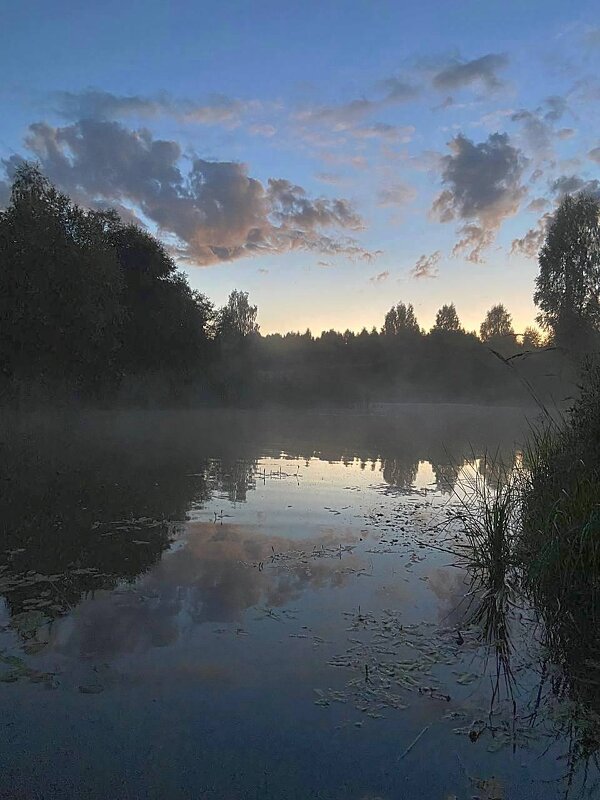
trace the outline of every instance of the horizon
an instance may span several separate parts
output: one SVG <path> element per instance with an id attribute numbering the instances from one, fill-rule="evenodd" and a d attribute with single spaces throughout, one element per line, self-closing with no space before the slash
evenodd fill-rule
<path id="1" fill-rule="evenodd" d="M 533 287 L 545 219 L 566 191 L 600 192 L 599 100 L 600 35 L 595 2 L 579 2 L 567 9 L 560 3 L 461 3 L 459 10 L 430 1 L 409 12 L 394 3 L 379 3 L 376 17 L 369 3 L 287 4 L 265 3 L 246 17 L 244 4 L 178 3 L 170 16 L 158 2 L 121 4 L 111 1 L 100 11 L 63 1 L 26 18 L 16 7 L 4 10 L 11 36 L 0 57 L 3 75 L 0 201 L 5 200 L 12 171 L 21 158 L 36 160 L 51 180 L 83 206 L 111 206 L 161 236 L 194 287 L 222 306 L 234 287 L 249 292 L 263 334 L 381 327 L 386 311 L 397 302 L 412 303 L 421 328 L 430 329 L 439 306 L 454 302 L 464 329 L 476 331 L 491 305 L 505 304 L 519 333 L 534 321 Z M 39 57 L 24 61 L 28 47 Z"/>

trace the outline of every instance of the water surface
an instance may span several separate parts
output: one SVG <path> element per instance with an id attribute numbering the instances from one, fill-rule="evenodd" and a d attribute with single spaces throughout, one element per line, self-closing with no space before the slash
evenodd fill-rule
<path id="1" fill-rule="evenodd" d="M 512 692 L 501 686 L 490 715 L 496 663 L 468 620 L 468 577 L 446 550 L 459 531 L 450 524 L 471 474 L 483 469 L 483 453 L 500 451 L 509 460 L 518 450 L 526 425 L 523 411 L 463 407 L 406 407 L 371 415 L 187 413 L 98 414 L 76 419 L 39 418 L 5 428 L 6 470 L 0 562 L 0 672 L 1 796 L 35 798 L 447 798 L 553 798 L 590 790 L 594 779 L 573 768 L 569 697 L 557 697 L 547 677 L 553 669 L 537 645 L 533 613 L 519 609 Z"/>

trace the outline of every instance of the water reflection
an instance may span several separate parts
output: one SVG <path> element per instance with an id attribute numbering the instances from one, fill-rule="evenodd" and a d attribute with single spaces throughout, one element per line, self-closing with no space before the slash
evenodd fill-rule
<path id="1" fill-rule="evenodd" d="M 382 459 L 382 474 L 383 478 L 390 486 L 398 488 L 402 490 L 407 490 L 414 486 L 418 471 L 419 461 L 405 458 Z"/>
<path id="2" fill-rule="evenodd" d="M 135 579 L 153 566 L 169 546 L 174 522 L 184 520 L 190 508 L 200 508 L 216 494 L 232 502 L 244 502 L 256 486 L 258 461 L 268 448 L 307 461 L 316 456 L 328 461 L 352 464 L 357 458 L 364 467 L 381 474 L 386 484 L 407 492 L 414 486 L 420 461 L 432 462 L 438 489 L 451 492 L 466 457 L 479 438 L 481 450 L 489 437 L 479 411 L 454 411 L 441 423 L 439 411 L 407 406 L 403 418 L 286 415 L 282 416 L 214 414 L 90 414 L 83 417 L 34 417 L 26 421 L 5 420 L 0 478 L 4 489 L 0 495 L 0 588 L 12 615 L 41 610 L 48 617 L 59 616 L 74 607 L 87 593 L 116 586 L 119 581 Z M 514 436 L 514 415 L 503 419 L 495 413 L 497 437 Z M 449 451 L 457 455 L 449 465 Z"/>
<path id="3" fill-rule="evenodd" d="M 510 598 L 494 603 L 509 572 L 478 571 L 474 588 L 467 571 L 450 567 L 440 527 L 468 473 L 493 478 L 482 457 L 487 447 L 514 453 L 515 423 L 498 424 L 494 440 L 480 412 L 460 410 L 452 422 L 421 411 L 407 412 L 406 419 L 221 415 L 123 417 L 49 426 L 6 434 L 0 475 L 7 490 L 0 495 L 0 590 L 6 604 L 6 625 L 0 625 L 0 673 L 19 686 L 0 686 L 1 709 L 12 714 L 16 692 L 47 709 L 43 718 L 21 706 L 10 723 L 23 726 L 8 760 L 26 775 L 25 753 L 57 752 L 52 742 L 75 730 L 78 755 L 86 756 L 86 736 L 93 738 L 91 774 L 105 790 L 116 771 L 128 775 L 131 796 L 149 795 L 141 786 L 144 764 L 132 779 L 128 765 L 138 757 L 124 737 L 103 774 L 96 755 L 111 749 L 118 713 L 131 714 L 141 750 L 155 755 L 154 780 L 172 781 L 166 796 L 197 796 L 199 787 L 213 786 L 211 797 L 258 795 L 255 771 L 266 774 L 274 762 L 283 765 L 270 793 L 275 797 L 395 797 L 402 791 L 426 797 L 434 780 L 436 796 L 468 796 L 474 774 L 503 774 L 511 798 L 530 797 L 531 780 L 555 779 L 560 747 L 571 740 L 566 780 L 574 786 L 578 765 L 593 761 L 598 750 L 598 638 L 575 607 L 546 627 L 545 649 L 535 652 L 514 631 L 528 622 Z M 517 676 L 489 715 L 490 687 L 477 626 L 489 629 L 488 644 Z M 506 755 L 493 762 L 486 749 L 500 743 L 518 747 L 529 772 L 517 774 Z M 550 726 L 559 743 L 546 755 L 533 733 Z M 458 600 L 471 590 L 485 601 L 478 619 Z M 84 794 L 86 782 L 67 764 L 58 770 Z M 435 759 L 435 778 L 414 766 Z M 202 759 L 189 752 L 189 741 L 202 740 Z M 404 760 L 401 756 L 426 726 L 428 731 Z M 58 690 L 37 696 L 39 678 Z M 68 722 L 61 722 L 62 705 L 69 706 Z M 24 747 L 33 730 L 40 739 Z M 161 708 L 151 729 L 152 708 Z"/>
<path id="4" fill-rule="evenodd" d="M 352 554 L 350 545 L 359 540 L 355 531 L 327 531 L 303 541 L 265 535 L 261 530 L 245 526 L 209 523 L 190 523 L 183 535 L 180 546 L 164 557 L 152 572 L 130 590 L 117 593 L 105 593 L 82 605 L 65 632 L 58 629 L 53 635 L 62 650 L 88 657 L 103 658 L 175 643 L 191 626 L 206 623 L 242 623 L 245 611 L 253 607 L 266 609 L 276 618 L 273 610 L 297 601 L 307 589 L 342 588 L 363 564 L 362 558 Z M 339 553 L 344 552 L 343 563 Z"/>

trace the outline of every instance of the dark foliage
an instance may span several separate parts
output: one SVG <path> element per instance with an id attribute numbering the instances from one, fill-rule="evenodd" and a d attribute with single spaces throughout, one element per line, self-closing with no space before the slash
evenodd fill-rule
<path id="1" fill-rule="evenodd" d="M 550 223 L 545 242 L 539 254 L 540 271 L 536 281 L 535 301 L 540 309 L 538 321 L 552 336 L 558 345 L 576 351 L 593 349 L 598 345 L 597 333 L 600 320 L 600 203 L 597 198 L 584 194 L 565 196 Z"/>
<path id="2" fill-rule="evenodd" d="M 340 333 L 332 330 L 314 338 L 310 332 L 261 336 L 256 320 L 257 312 L 245 292 L 233 291 L 224 307 L 217 311 L 204 295 L 193 291 L 163 244 L 140 227 L 122 222 L 116 212 L 81 209 L 46 180 L 36 167 L 25 163 L 17 172 L 8 209 L 0 213 L 0 370 L 3 401 L 35 404 L 73 402 L 149 405 L 363 404 L 423 400 L 511 403 L 527 399 L 519 380 L 507 381 L 505 369 L 492 351 L 508 357 L 542 349 L 540 335 L 532 328 L 520 337 L 513 330 L 510 315 L 502 305 L 493 306 L 482 325 L 481 338 L 462 329 L 454 304 L 443 305 L 429 334 L 420 328 L 412 305 L 398 302 L 385 316 L 381 330 Z M 559 398 L 562 389 L 552 375 L 558 371 L 555 354 L 537 359 L 523 359 L 519 367 L 525 374 L 525 383 L 536 383 L 539 393 Z"/>
<path id="3" fill-rule="evenodd" d="M 140 376 L 157 375 L 167 388 L 199 377 L 210 356 L 208 330 L 213 314 L 212 305 L 202 296 L 193 292 L 162 245 L 154 238 L 135 226 L 122 224 L 114 212 L 84 211 L 55 189 L 35 167 L 26 164 L 17 171 L 8 208 L 0 216 L 0 364 L 7 394 L 20 398 L 35 391 L 37 400 L 68 398 L 99 398 L 113 395 L 118 386 Z"/>

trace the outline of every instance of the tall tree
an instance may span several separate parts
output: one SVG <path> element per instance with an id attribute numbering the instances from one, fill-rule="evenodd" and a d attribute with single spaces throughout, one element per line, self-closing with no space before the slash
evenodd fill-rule
<path id="1" fill-rule="evenodd" d="M 436 315 L 436 320 L 432 330 L 443 331 L 460 331 L 461 327 L 454 303 L 448 305 L 446 304 L 439 309 Z"/>
<path id="2" fill-rule="evenodd" d="M 185 276 L 177 270 L 175 263 L 160 241 L 135 225 L 123 225 L 115 213 L 104 214 L 108 237 L 117 254 L 123 277 L 123 302 L 127 316 L 123 332 L 123 344 L 121 352 L 121 362 L 125 373 L 191 371 L 202 367 L 206 359 L 207 341 L 214 312 L 207 298 L 191 289 Z"/>
<path id="3" fill-rule="evenodd" d="M 544 330 L 549 331 L 556 343 L 571 349 L 590 346 L 600 325 L 600 200 L 587 194 L 565 196 L 550 222 L 544 243 L 539 254 L 539 274 L 536 280 L 535 303 L 541 309 L 537 320 Z"/>
<path id="4" fill-rule="evenodd" d="M 116 254 L 106 239 L 103 218 L 96 213 L 82 210 L 51 185 L 35 166 L 25 163 L 16 171 L 9 206 L 0 215 L 0 362 L 4 375 L 37 384 L 62 383 L 66 388 L 91 389 L 108 380 L 114 371 L 124 313 L 121 301 L 122 279 Z"/>
<path id="5" fill-rule="evenodd" d="M 416 318 L 412 304 L 405 305 L 404 303 L 399 303 L 392 307 L 387 313 L 385 317 L 382 333 L 386 335 L 397 335 L 404 332 L 415 333 L 419 333 L 420 329 Z"/>
<path id="6" fill-rule="evenodd" d="M 480 337 L 482 341 L 498 343 L 502 341 L 509 343 L 514 341 L 515 336 L 512 321 L 512 317 L 503 304 L 497 304 L 488 311 L 485 318 L 480 327 Z"/>
<path id="7" fill-rule="evenodd" d="M 34 165 L 24 164 L 16 171 L 9 208 L 0 213 L 0 370 L 12 383 L 56 388 L 57 383 L 69 390 L 87 393 L 111 390 L 124 375 L 151 373 L 172 376 L 171 387 L 181 387 L 183 377 L 193 377 L 204 365 L 203 358 L 210 349 L 209 332 L 214 314 L 207 298 L 192 290 L 159 240 L 133 225 L 124 225 L 114 211 L 102 212 L 81 209 L 53 187 Z"/>
<path id="8" fill-rule="evenodd" d="M 248 298 L 248 292 L 234 290 L 230 293 L 227 304 L 219 311 L 217 322 L 217 332 L 221 337 L 230 338 L 244 338 L 251 334 L 260 332 L 256 320 L 258 309 L 250 304 Z"/>

